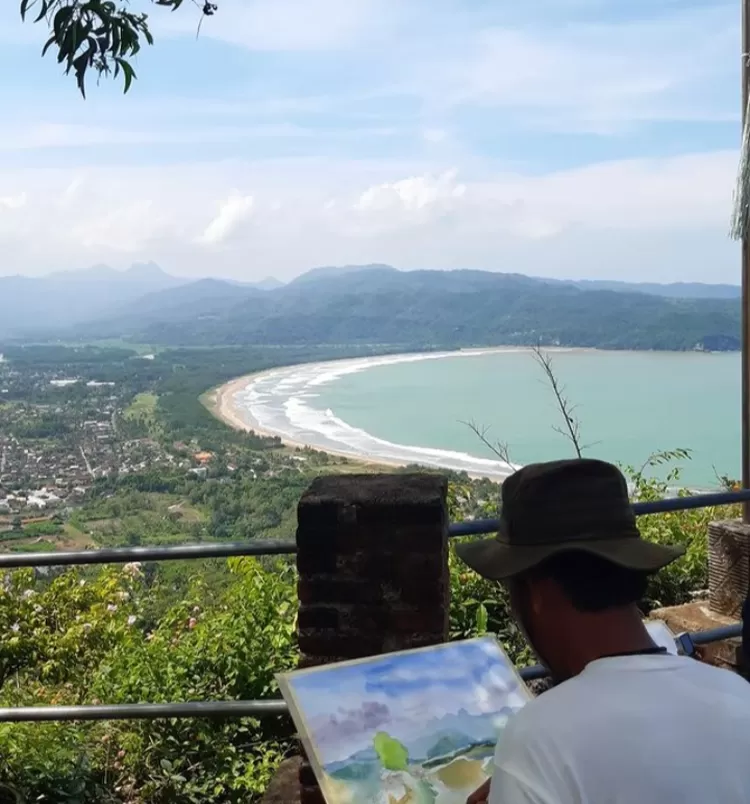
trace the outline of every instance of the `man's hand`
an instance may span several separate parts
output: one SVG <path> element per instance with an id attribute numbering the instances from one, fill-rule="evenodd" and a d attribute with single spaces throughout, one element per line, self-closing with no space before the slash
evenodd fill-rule
<path id="1" fill-rule="evenodd" d="M 489 779 L 469 796 L 466 804 L 486 804 L 489 798 L 491 780 Z"/>

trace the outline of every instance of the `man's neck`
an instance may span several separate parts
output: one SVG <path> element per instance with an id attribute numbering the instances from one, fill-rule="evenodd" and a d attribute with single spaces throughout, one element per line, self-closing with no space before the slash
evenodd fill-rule
<path id="1" fill-rule="evenodd" d="M 638 653 L 652 650 L 657 647 L 645 626 L 635 606 L 596 614 L 581 614 L 576 630 L 579 636 L 570 655 L 570 675 L 577 675 L 591 662 L 608 656 Z"/>

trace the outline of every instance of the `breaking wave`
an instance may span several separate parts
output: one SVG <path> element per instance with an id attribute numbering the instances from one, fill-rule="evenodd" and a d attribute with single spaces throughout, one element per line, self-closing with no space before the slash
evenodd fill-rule
<path id="1" fill-rule="evenodd" d="M 246 385 L 233 395 L 233 408 L 250 426 L 254 425 L 287 441 L 330 452 L 370 461 L 403 465 L 413 464 L 459 471 L 499 479 L 506 477 L 514 468 L 503 462 L 480 457 L 467 453 L 415 445 L 397 444 L 377 437 L 340 419 L 332 409 L 318 409 L 314 403 L 320 388 L 348 375 L 391 364 L 460 357 L 470 357 L 500 352 L 521 351 L 509 348 L 435 353 L 381 356 L 314 364 L 306 364 L 276 369 L 248 378 Z"/>

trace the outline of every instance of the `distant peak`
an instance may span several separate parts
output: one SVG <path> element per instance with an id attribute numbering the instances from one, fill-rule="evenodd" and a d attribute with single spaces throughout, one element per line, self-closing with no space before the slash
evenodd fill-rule
<path id="1" fill-rule="evenodd" d="M 303 282 L 313 280 L 328 279 L 353 274 L 370 272 L 373 273 L 398 273 L 398 269 L 386 264 L 363 264 L 359 265 L 325 266 L 314 268 L 296 278 L 293 282 Z"/>

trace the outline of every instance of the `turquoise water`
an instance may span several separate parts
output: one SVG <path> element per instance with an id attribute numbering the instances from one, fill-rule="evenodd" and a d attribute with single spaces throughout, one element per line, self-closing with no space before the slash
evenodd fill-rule
<path id="1" fill-rule="evenodd" d="M 552 428 L 563 424 L 551 390 L 533 356 L 527 352 L 509 352 L 377 365 L 320 382 L 305 398 L 306 406 L 375 439 L 415 448 L 415 462 L 424 448 L 487 458 L 493 455 L 461 421 L 472 420 L 490 428 L 491 437 L 507 442 L 514 464 L 572 456 L 572 446 Z M 697 487 L 717 486 L 716 473 L 738 477 L 740 472 L 740 359 L 738 354 L 595 352 L 557 352 L 552 355 L 553 365 L 577 411 L 587 455 L 639 466 L 656 450 L 683 448 L 692 450 L 692 459 L 684 464 L 683 480 Z M 335 446 L 337 432 L 331 427 L 322 446 Z M 369 454 L 363 439 L 361 452 Z"/>

